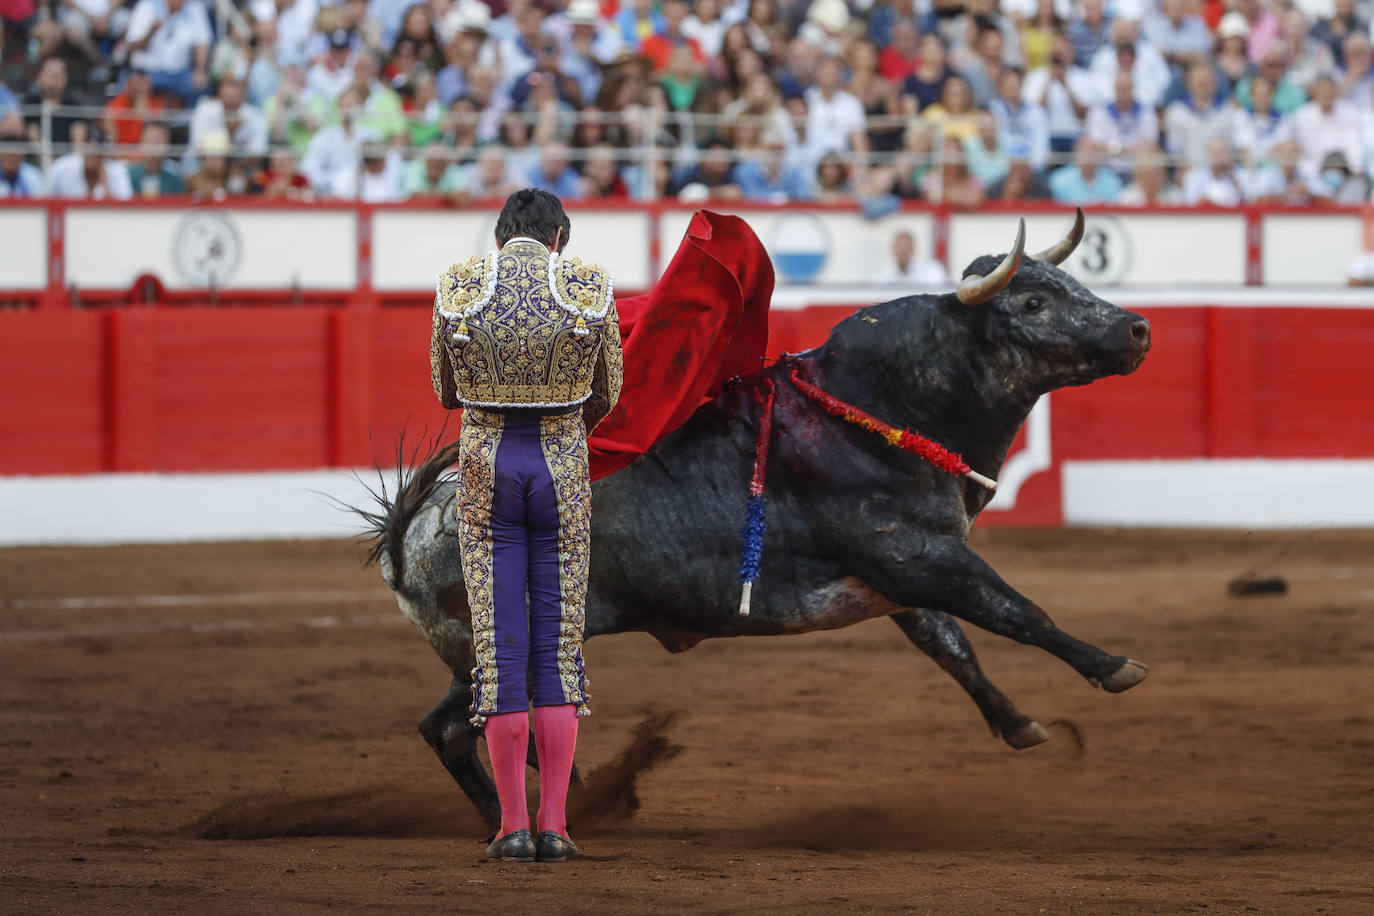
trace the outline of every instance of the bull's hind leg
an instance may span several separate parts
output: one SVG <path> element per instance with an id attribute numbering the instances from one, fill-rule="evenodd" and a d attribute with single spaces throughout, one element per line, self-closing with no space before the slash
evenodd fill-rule
<path id="1" fill-rule="evenodd" d="M 999 635 L 1046 650 L 1074 668 L 1091 683 L 1112 692 L 1122 692 L 1143 680 L 1149 670 L 1142 663 L 1120 656 L 1111 655 L 1060 630 L 1043 610 L 1008 585 L 960 539 L 948 536 L 929 536 L 905 562 L 861 562 L 861 577 L 891 600 L 905 607 L 926 607 L 940 609 Z"/>
<path id="2" fill-rule="evenodd" d="M 446 695 L 420 722 L 419 731 L 463 792 L 472 802 L 488 825 L 494 830 L 499 828 L 501 817 L 500 806 L 496 790 L 477 753 L 477 747 L 480 730 L 471 724 L 469 707 L 472 701 L 470 684 L 455 677 Z"/>
<path id="3" fill-rule="evenodd" d="M 1011 701 L 987 679 L 969 642 L 956 621 L 944 612 L 915 608 L 892 614 L 891 618 L 917 647 L 931 658 L 965 690 L 977 706 L 996 737 L 1001 737 L 1011 748 L 1022 749 L 1037 745 L 1049 739 L 1049 733 L 1036 722 L 1019 712 Z"/>

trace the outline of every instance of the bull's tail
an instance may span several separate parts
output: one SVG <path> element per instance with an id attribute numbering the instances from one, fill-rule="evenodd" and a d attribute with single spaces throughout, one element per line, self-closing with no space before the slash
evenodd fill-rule
<path id="1" fill-rule="evenodd" d="M 377 469 L 379 483 L 377 489 L 363 482 L 373 500 L 374 506 L 348 506 L 364 523 L 362 537 L 372 541 L 364 561 L 365 567 L 381 561 L 383 577 L 389 587 L 397 591 L 404 577 L 404 542 L 409 525 L 443 477 L 445 470 L 457 461 L 460 444 L 457 440 L 445 444 L 447 428 L 446 424 L 428 443 L 422 438 L 407 455 L 404 430 L 397 443 L 395 477 L 389 491 L 386 473 L 379 465 Z"/>

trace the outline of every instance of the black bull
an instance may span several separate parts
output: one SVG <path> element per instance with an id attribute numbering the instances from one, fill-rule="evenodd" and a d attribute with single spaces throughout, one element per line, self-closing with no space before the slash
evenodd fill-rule
<path id="1" fill-rule="evenodd" d="M 1150 345 L 1149 323 L 1098 298 L 1057 266 L 1082 236 L 1082 211 L 1069 238 L 1034 258 L 1022 258 L 1024 224 L 1010 255 L 979 258 L 968 268 L 957 294 L 908 296 L 862 310 L 836 325 L 825 344 L 739 381 L 633 464 L 595 484 L 591 575 L 585 635 L 646 631 L 675 653 L 711 637 L 789 634 L 842 627 L 884 614 L 967 691 L 994 732 L 1016 749 L 1041 743 L 1049 733 L 1022 713 L 986 678 L 955 617 L 1056 655 L 1094 685 L 1119 693 L 1145 678 L 1145 665 L 1107 653 L 1060 630 L 1043 610 L 1003 581 L 966 543 L 968 532 L 992 494 L 974 482 L 945 473 L 809 402 L 788 380 L 796 367 L 833 395 L 899 428 L 911 428 L 961 454 L 976 471 L 996 478 L 1016 434 L 1040 394 L 1137 369 Z M 453 513 L 454 483 L 440 475 L 457 457 L 451 444 L 422 464 L 376 517 L 375 556 L 403 611 L 454 673 L 449 693 L 420 721 L 421 734 L 490 825 L 499 823 L 498 796 L 476 753 L 480 730 L 468 723 L 473 646 Z M 773 381 L 777 393 L 767 485 L 768 526 L 762 567 L 747 618 L 739 615 L 740 524 L 744 518 L 765 378 Z"/>

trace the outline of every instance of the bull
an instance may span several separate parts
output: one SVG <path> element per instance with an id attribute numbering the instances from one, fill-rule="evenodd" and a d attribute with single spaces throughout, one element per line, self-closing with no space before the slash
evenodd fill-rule
<path id="1" fill-rule="evenodd" d="M 737 380 L 632 464 L 593 486 L 593 543 L 585 636 L 632 631 L 649 632 L 670 652 L 682 652 L 707 638 L 793 634 L 845 627 L 883 614 L 966 690 L 996 736 L 1018 750 L 1047 740 L 1049 732 L 1021 712 L 986 678 L 956 618 L 1055 655 L 1097 688 L 1120 693 L 1145 679 L 1147 666 L 1079 640 L 1060 629 L 1041 608 L 1006 583 L 967 545 L 968 532 L 993 495 L 981 485 L 947 473 L 824 411 L 789 382 L 795 369 L 833 395 L 894 426 L 916 430 L 962 455 L 972 468 L 995 478 L 1031 407 L 1046 392 L 1136 370 L 1150 347 L 1150 323 L 1099 298 L 1058 267 L 1083 237 L 1082 210 L 1067 238 L 1044 252 L 1026 258 L 1024 220 L 1010 253 L 973 260 L 955 293 L 907 296 L 861 310 L 836 325 L 823 345 Z M 456 484 L 442 473 L 456 458 L 456 444 L 437 448 L 373 514 L 373 557 L 403 611 L 454 674 L 449 691 L 420 721 L 420 734 L 490 825 L 499 824 L 499 801 L 476 750 L 481 730 L 469 722 L 470 675 L 475 659 L 453 507 Z M 765 387 L 771 384 L 776 396 L 767 489 L 769 525 L 750 615 L 739 614 L 740 521 L 744 516 Z"/>

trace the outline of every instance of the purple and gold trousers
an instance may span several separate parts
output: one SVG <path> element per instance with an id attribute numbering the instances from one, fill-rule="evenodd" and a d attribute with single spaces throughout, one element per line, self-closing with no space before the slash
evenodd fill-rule
<path id="1" fill-rule="evenodd" d="M 582 651 L 590 544 L 590 486 L 585 429 L 580 411 L 562 415 L 504 413 L 468 407 L 464 412 L 460 443 L 458 512 L 461 559 L 468 594 L 477 665 L 473 670 L 474 724 L 484 724 L 486 716 L 527 710 L 531 706 L 577 704 L 579 717 L 589 714 Z"/>

